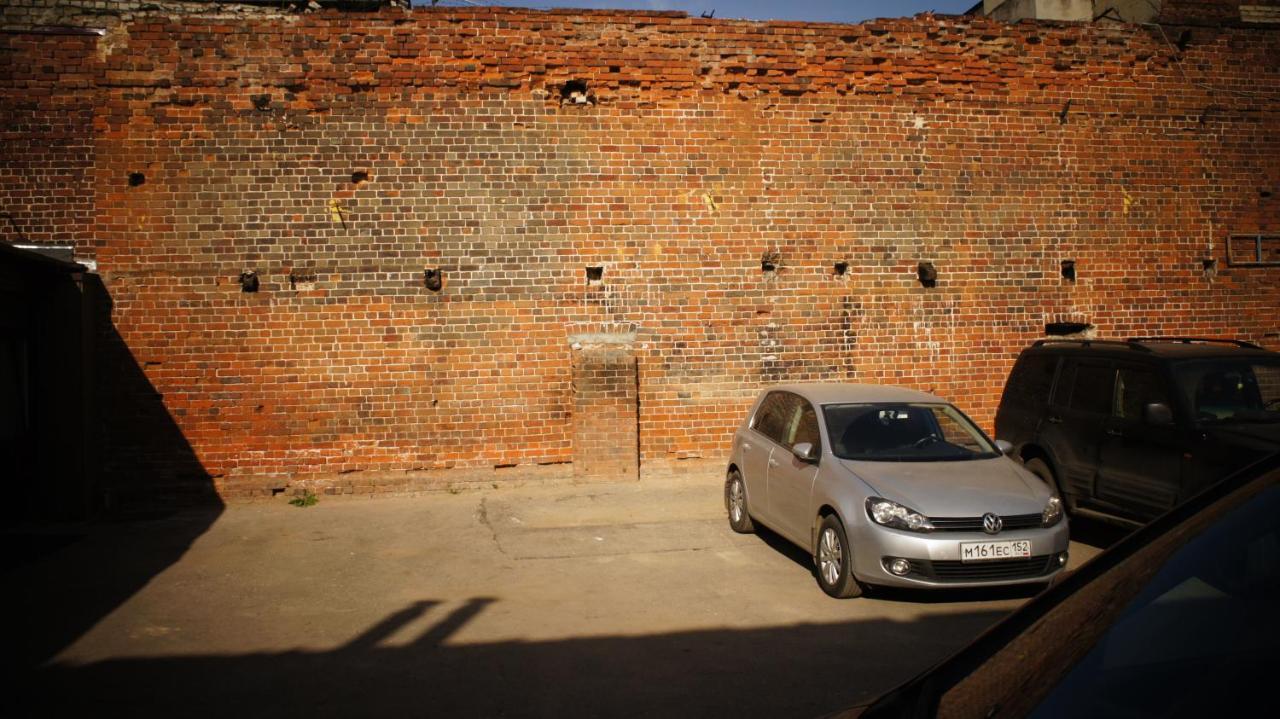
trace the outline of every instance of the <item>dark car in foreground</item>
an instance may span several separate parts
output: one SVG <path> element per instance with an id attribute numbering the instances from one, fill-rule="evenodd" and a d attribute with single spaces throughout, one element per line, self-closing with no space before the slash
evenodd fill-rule
<path id="1" fill-rule="evenodd" d="M 995 418 L 995 436 L 1013 445 L 1012 455 L 1059 492 L 1069 512 L 1133 524 L 1146 522 L 1241 467 L 1280 449 L 1280 355 L 1242 341 L 1187 338 L 1135 338 L 1122 341 L 1082 340 L 1039 340 L 1021 353 L 1009 377 Z"/>
<path id="2" fill-rule="evenodd" d="M 1118 542 L 1001 621 L 960 652 L 870 704 L 841 715 L 863 719 L 898 717 L 998 718 L 1003 717 L 1192 717 L 1271 716 L 1277 712 L 1272 680 L 1280 641 L 1280 457 L 1278 453 L 1228 478 Z"/>

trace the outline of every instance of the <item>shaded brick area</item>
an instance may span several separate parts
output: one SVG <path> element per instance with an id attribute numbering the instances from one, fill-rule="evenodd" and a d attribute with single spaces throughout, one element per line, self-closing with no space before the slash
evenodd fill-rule
<path id="1" fill-rule="evenodd" d="M 943 394 L 987 425 L 1015 353 L 1055 322 L 1091 323 L 1100 337 L 1165 334 L 1235 336 L 1277 346 L 1278 269 L 1233 267 L 1225 261 L 1227 235 L 1275 231 L 1280 222 L 1280 38 L 1273 29 L 1196 27 L 1179 48 L 1177 28 L 1019 23 L 928 16 L 855 25 L 713 21 L 667 13 L 436 9 L 198 16 L 163 5 L 113 19 L 101 40 L 1 33 L 0 116 L 6 118 L 5 161 L 31 170 L 0 188 L 4 208 L 34 241 L 73 238 L 81 254 L 95 258 L 112 299 L 111 331 L 144 380 L 135 392 L 157 395 L 223 496 L 260 493 L 306 481 L 343 493 L 440 487 L 452 476 L 478 478 L 578 461 L 577 354 L 565 341 L 567 327 L 633 325 L 640 468 L 653 473 L 723 456 L 733 427 L 760 386 L 776 381 L 841 380 L 903 384 Z M 128 412 L 133 384 L 116 389 L 106 461 L 109 481 L 171 476 L 144 415 Z M 242 292 L 240 275 L 251 270 L 261 280 L 257 293 Z M 935 287 L 917 281 L 920 262 L 937 268 Z M 71 189 L 55 202 L 41 187 L 61 182 Z M 1075 260 L 1076 280 L 1061 276 L 1062 260 Z"/>

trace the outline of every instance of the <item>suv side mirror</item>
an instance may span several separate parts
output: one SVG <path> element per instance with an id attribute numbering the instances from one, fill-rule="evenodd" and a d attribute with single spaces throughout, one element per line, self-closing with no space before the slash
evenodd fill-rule
<path id="1" fill-rule="evenodd" d="M 1008 440 L 998 439 L 995 442 L 995 446 L 1000 453 L 1007 456 L 1013 449 L 1013 445 Z"/>
<path id="2" fill-rule="evenodd" d="M 817 461 L 819 458 L 818 450 L 810 442 L 801 442 L 794 445 L 792 449 L 793 454 L 798 458 L 804 461 L 811 462 Z"/>
<path id="3" fill-rule="evenodd" d="M 1143 416 L 1146 423 L 1159 426 L 1168 426 L 1174 424 L 1174 419 L 1170 406 L 1164 403 L 1149 403 L 1144 406 Z"/>

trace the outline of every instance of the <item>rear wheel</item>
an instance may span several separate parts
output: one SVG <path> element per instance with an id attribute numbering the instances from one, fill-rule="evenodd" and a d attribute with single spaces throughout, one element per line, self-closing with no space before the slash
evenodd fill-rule
<path id="1" fill-rule="evenodd" d="M 754 531 L 754 526 L 749 513 L 744 483 L 740 472 L 734 468 L 727 476 L 725 488 L 725 499 L 731 528 L 737 533 L 750 533 Z"/>
<path id="2" fill-rule="evenodd" d="M 829 515 L 823 518 L 819 528 L 817 547 L 815 556 L 818 581 L 824 592 L 835 598 L 847 598 L 861 596 L 863 589 L 851 572 L 852 558 L 845 529 L 837 516 Z"/>

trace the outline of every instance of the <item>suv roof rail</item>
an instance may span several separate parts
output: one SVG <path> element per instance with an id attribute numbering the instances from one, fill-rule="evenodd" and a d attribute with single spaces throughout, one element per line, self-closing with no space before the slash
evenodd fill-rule
<path id="1" fill-rule="evenodd" d="M 1087 347 L 1095 344 L 1100 345 L 1120 347 L 1151 353 L 1153 351 L 1139 342 L 1131 339 L 1122 341 L 1118 340 L 1078 339 L 1040 339 L 1033 342 L 1032 347 L 1039 347 L 1048 344 L 1055 344 L 1059 343 L 1072 344 L 1076 344 L 1083 347 Z"/>
<path id="2" fill-rule="evenodd" d="M 1201 343 L 1210 343 L 1227 344 L 1249 349 L 1265 349 L 1257 345 L 1243 340 L 1222 338 L 1183 337 L 1179 336 L 1169 337 L 1152 336 L 1150 337 L 1138 337 L 1128 338 L 1126 342 L 1139 343 L 1148 343 L 1161 342 L 1186 344 Z"/>

